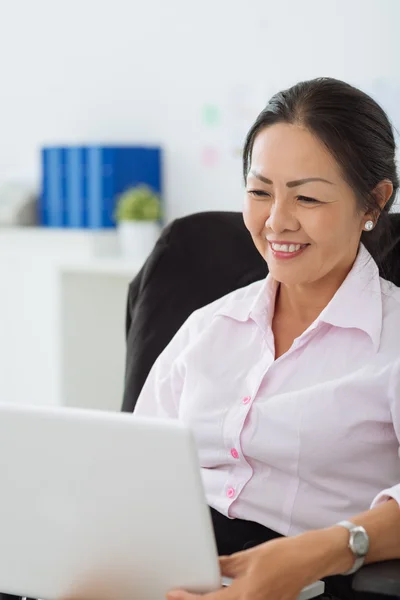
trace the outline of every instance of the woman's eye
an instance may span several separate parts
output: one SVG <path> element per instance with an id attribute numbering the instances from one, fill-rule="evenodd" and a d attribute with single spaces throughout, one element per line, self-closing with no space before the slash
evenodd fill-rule
<path id="1" fill-rule="evenodd" d="M 270 194 L 262 190 L 248 190 L 247 193 L 253 196 L 258 197 L 268 197 Z"/>
<path id="2" fill-rule="evenodd" d="M 316 199 L 311 197 L 303 196 L 298 196 L 297 199 L 302 202 L 306 204 L 319 204 L 320 202 Z"/>

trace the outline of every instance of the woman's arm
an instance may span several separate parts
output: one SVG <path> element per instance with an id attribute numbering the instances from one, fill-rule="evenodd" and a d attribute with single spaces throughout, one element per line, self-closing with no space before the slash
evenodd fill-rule
<path id="1" fill-rule="evenodd" d="M 269 598 L 276 600 L 295 600 L 303 587 L 328 576 L 344 573 L 353 566 L 354 556 L 348 548 L 349 532 L 343 527 L 337 525 L 324 529 L 311 531 L 294 537 L 274 540 L 240 553 L 220 559 L 222 574 L 235 579 L 230 587 L 202 596 L 194 595 L 184 592 L 173 592 L 168 596 L 168 600 L 243 600 L 250 598 L 261 600 Z M 397 502 L 392 499 L 350 519 L 353 523 L 365 527 L 370 539 L 370 548 L 366 559 L 367 563 L 400 558 L 400 508 Z"/>
<path id="2" fill-rule="evenodd" d="M 134 411 L 134 416 L 169 418 L 176 419 L 178 416 L 179 402 L 183 384 L 183 378 L 177 365 L 177 360 L 188 344 L 191 336 L 191 326 L 193 319 L 193 314 L 181 327 L 167 346 L 159 356 L 152 367 L 139 396 Z"/>
<path id="3" fill-rule="evenodd" d="M 368 563 L 400 558 L 400 508 L 398 504 L 395 500 L 391 499 L 351 519 L 352 522 L 365 528 L 370 538 L 370 548 L 365 562 Z M 342 573 L 352 566 L 353 556 L 350 550 L 343 552 L 343 539 L 346 546 L 349 536 L 348 530 L 341 527 L 334 526 L 326 530 L 327 539 L 331 539 L 335 549 L 333 553 L 336 557 L 332 559 L 330 570 L 326 575 Z"/>

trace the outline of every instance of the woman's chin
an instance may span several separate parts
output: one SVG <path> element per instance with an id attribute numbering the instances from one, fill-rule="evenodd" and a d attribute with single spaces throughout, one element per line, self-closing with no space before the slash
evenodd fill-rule
<path id="1" fill-rule="evenodd" d="M 291 286 L 292 285 L 297 285 L 305 283 L 310 280 L 310 277 L 307 277 L 307 273 L 305 268 L 299 268 L 294 265 L 290 265 L 286 263 L 282 265 L 279 261 L 278 265 L 276 260 L 272 260 L 268 256 L 269 260 L 266 259 L 268 267 L 269 273 L 274 279 L 280 283 Z"/>
<path id="2" fill-rule="evenodd" d="M 269 273 L 275 281 L 284 285 L 288 286 L 292 286 L 304 284 L 308 281 L 304 276 L 296 272 L 290 273 L 289 270 L 270 268 Z"/>

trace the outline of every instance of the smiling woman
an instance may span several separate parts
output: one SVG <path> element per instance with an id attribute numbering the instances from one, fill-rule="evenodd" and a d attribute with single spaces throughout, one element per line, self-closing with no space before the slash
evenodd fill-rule
<path id="1" fill-rule="evenodd" d="M 398 333 L 400 321 L 400 289 L 379 277 L 380 250 L 388 238 L 387 216 L 398 189 L 393 132 L 385 113 L 369 96 L 345 83 L 331 79 L 319 79 L 299 84 L 274 96 L 252 126 L 245 143 L 243 167 L 246 187 L 243 216 L 252 239 L 270 269 L 267 279 L 240 289 L 193 313 L 157 360 L 140 395 L 135 414 L 179 419 L 193 430 L 196 439 L 207 499 L 211 508 L 219 554 L 237 554 L 220 562 L 224 574 L 235 578 L 231 588 L 206 596 L 207 600 L 233 600 L 254 599 L 295 600 L 304 585 L 325 577 L 328 592 L 343 600 L 361 597 L 351 591 L 351 579 L 336 575 L 353 573 L 364 563 L 400 557 L 400 477 L 398 455 L 400 436 L 400 362 Z M 193 596 L 181 591 L 176 597 L 188 599 Z"/>
<path id="2" fill-rule="evenodd" d="M 361 91 L 343 82 L 328 78 L 321 78 L 299 84 L 274 96 L 258 117 L 248 134 L 245 144 L 243 166 L 249 201 L 245 205 L 245 218 L 251 233 L 257 225 L 250 201 L 251 197 L 274 199 L 272 211 L 264 227 L 275 223 L 280 228 L 279 217 L 283 216 L 291 203 L 291 214 L 297 199 L 299 218 L 293 217 L 297 224 L 301 224 L 301 206 L 316 207 L 328 204 L 320 223 L 309 216 L 309 221 L 327 235 L 341 233 L 342 238 L 347 232 L 352 247 L 348 251 L 354 258 L 360 239 L 379 263 L 382 239 L 388 230 L 387 216 L 394 201 L 399 184 L 395 161 L 395 144 L 392 128 L 386 114 L 374 100 Z M 369 231 L 374 227 L 374 233 L 365 235 L 362 230 Z M 324 218 L 333 218 L 331 223 L 323 223 Z M 284 193 L 286 187 L 292 190 L 292 194 Z M 284 180 L 293 174 L 293 181 Z M 263 211 L 257 210 L 260 219 Z M 329 206 L 338 203 L 337 208 Z"/>

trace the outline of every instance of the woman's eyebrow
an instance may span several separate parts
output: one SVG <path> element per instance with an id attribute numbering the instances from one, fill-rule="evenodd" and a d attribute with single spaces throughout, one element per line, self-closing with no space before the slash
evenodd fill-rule
<path id="1" fill-rule="evenodd" d="M 334 186 L 333 182 L 327 180 L 323 178 L 317 177 L 310 177 L 302 179 L 286 182 L 286 186 L 290 188 L 297 187 L 301 185 L 306 183 L 318 181 L 327 183 Z M 256 171 L 252 171 L 249 173 L 264 183 L 269 185 L 273 184 L 272 180 L 265 177 Z"/>

